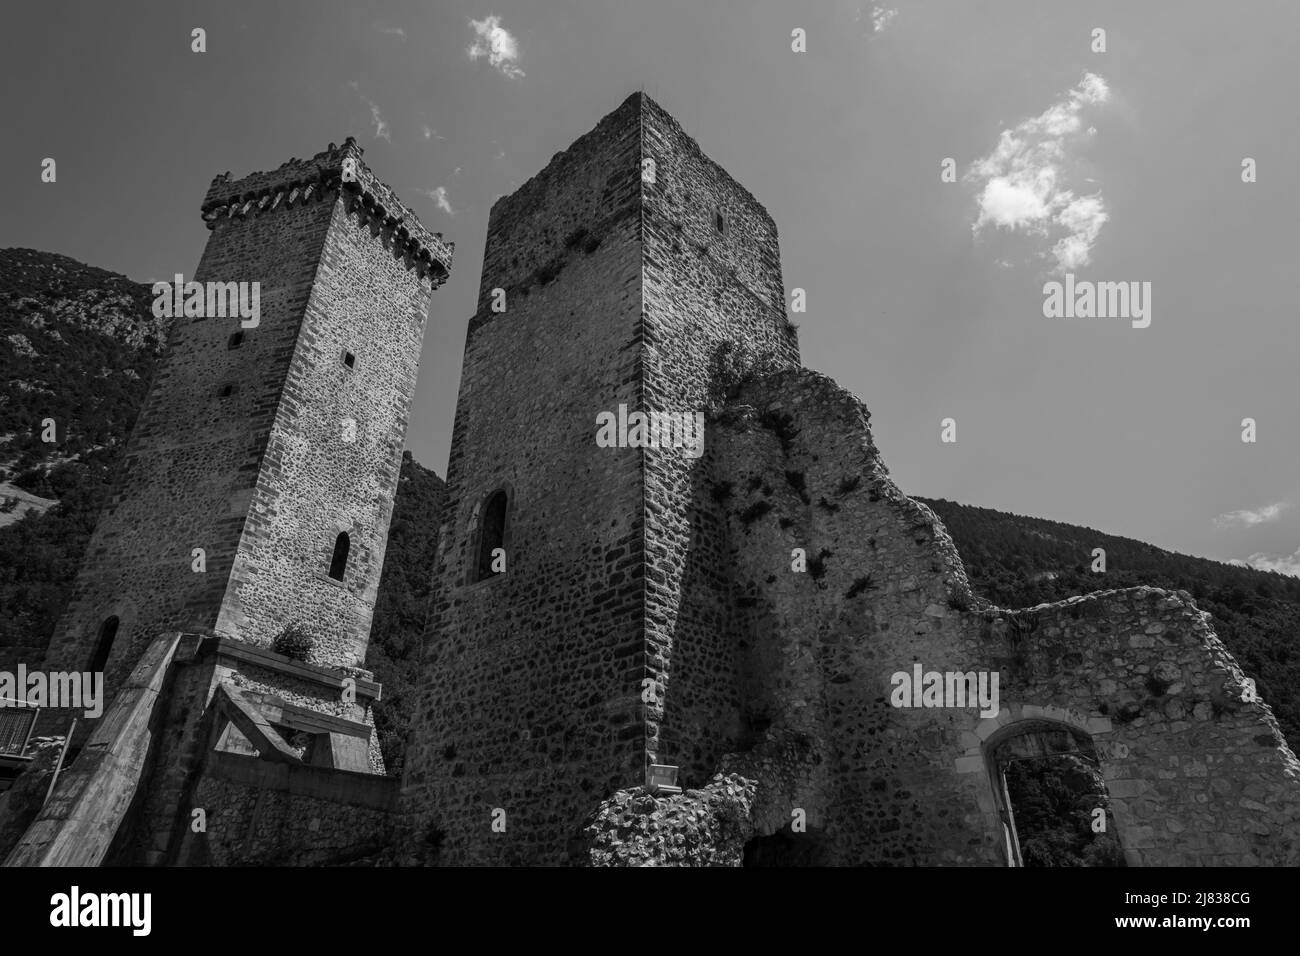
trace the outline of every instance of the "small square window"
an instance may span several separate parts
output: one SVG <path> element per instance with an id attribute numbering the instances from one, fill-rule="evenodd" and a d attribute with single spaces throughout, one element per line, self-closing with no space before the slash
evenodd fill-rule
<path id="1" fill-rule="evenodd" d="M 229 338 L 227 346 L 228 350 L 239 349 L 242 345 L 245 334 L 241 331 L 236 331 Z"/>
<path id="2" fill-rule="evenodd" d="M 230 382 L 221 386 L 218 393 L 219 397 L 224 398 L 232 396 L 236 390 L 236 386 Z"/>
<path id="3" fill-rule="evenodd" d="M 345 351 L 343 354 L 343 363 L 348 369 L 353 369 L 355 366 L 356 356 L 350 351 Z"/>

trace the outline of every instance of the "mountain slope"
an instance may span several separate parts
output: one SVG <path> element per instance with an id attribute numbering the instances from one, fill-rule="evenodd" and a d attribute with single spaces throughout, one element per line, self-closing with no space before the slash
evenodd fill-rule
<path id="1" fill-rule="evenodd" d="M 153 317 L 150 287 L 116 274 L 84 265 L 67 257 L 25 249 L 0 249 L 0 428 L 0 468 L 16 477 L 16 485 L 42 497 L 58 497 L 39 472 L 57 461 L 82 460 L 107 447 L 121 444 L 142 402 L 165 339 L 167 321 Z M 52 421 L 54 442 L 47 441 Z"/>

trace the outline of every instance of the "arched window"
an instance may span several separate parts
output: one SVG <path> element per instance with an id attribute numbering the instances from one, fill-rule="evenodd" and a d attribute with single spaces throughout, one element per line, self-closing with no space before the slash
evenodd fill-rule
<path id="1" fill-rule="evenodd" d="M 93 654 L 88 669 L 91 673 L 102 672 L 110 654 L 120 623 L 118 616 L 110 616 L 101 625 Z"/>
<path id="2" fill-rule="evenodd" d="M 329 573 L 330 578 L 340 581 L 344 580 L 344 575 L 350 548 L 350 540 L 348 534 L 341 531 L 336 538 Z"/>
<path id="3" fill-rule="evenodd" d="M 495 573 L 492 567 L 494 550 L 504 548 L 506 528 L 508 499 L 505 490 L 497 490 L 488 497 L 482 508 L 479 527 L 479 543 L 475 577 L 476 581 L 487 579 Z"/>

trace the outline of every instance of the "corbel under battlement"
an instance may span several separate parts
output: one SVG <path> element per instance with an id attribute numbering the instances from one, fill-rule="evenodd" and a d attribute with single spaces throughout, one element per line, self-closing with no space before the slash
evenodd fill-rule
<path id="1" fill-rule="evenodd" d="M 210 229 L 222 218 L 242 218 L 345 193 L 348 211 L 358 214 L 360 224 L 369 225 L 372 233 L 404 260 L 408 268 L 415 268 L 422 279 L 427 277 L 436 289 L 448 276 L 455 244 L 443 239 L 440 233 L 430 233 L 388 185 L 379 180 L 362 161 L 363 149 L 349 136 L 341 148 L 332 143 L 326 150 L 307 160 L 292 159 L 270 172 L 255 172 L 233 181 L 229 171 L 214 178 L 204 198 L 200 213 Z"/>

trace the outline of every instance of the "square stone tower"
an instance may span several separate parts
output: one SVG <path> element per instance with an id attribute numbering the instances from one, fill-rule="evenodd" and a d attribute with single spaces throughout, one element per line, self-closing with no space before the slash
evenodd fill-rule
<path id="1" fill-rule="evenodd" d="M 424 652 L 422 696 L 404 786 L 404 812 L 417 853 L 451 863 L 560 863 L 583 817 L 608 793 L 643 782 L 646 766 L 662 756 L 707 764 L 718 741 L 738 728 L 734 669 L 723 633 L 728 584 L 707 552 L 709 509 L 701 505 L 704 458 L 673 447 L 601 447 L 596 440 L 598 416 L 647 412 L 703 413 L 712 355 L 722 342 L 744 343 L 786 365 L 798 365 L 798 346 L 785 312 L 775 223 L 758 202 L 700 149 L 662 108 L 638 92 L 491 211 L 477 312 L 470 320 L 448 469 L 448 496 L 435 575 L 437 590 Z"/>
<path id="2" fill-rule="evenodd" d="M 343 146 L 235 180 L 227 173 L 212 180 L 201 209 L 211 234 L 192 282 L 257 284 L 261 315 L 252 319 L 183 315 L 174 318 L 167 350 L 127 446 L 123 474 L 91 537 L 71 600 L 46 653 L 49 669 L 104 669 L 109 699 L 154 636 L 165 631 L 212 631 L 238 642 L 266 647 L 286 624 L 299 621 L 318 636 L 308 662 L 326 668 L 358 667 L 363 662 L 382 563 L 430 293 L 448 274 L 453 247 L 427 231 L 362 161 L 362 149 L 350 137 Z"/>

